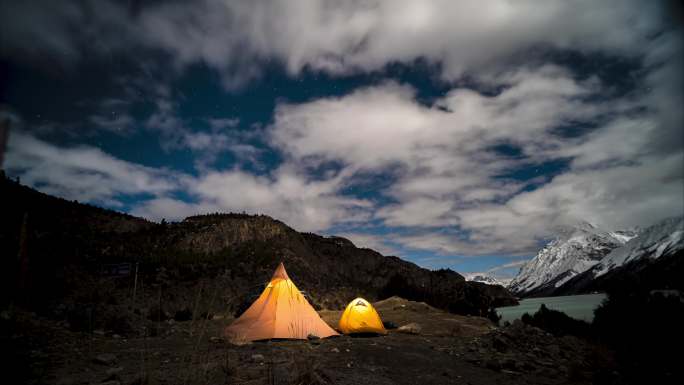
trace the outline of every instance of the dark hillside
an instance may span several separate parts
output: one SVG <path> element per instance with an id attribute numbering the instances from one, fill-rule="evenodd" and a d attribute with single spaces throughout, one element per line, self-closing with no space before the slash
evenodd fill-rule
<path id="1" fill-rule="evenodd" d="M 484 315 L 490 307 L 514 303 L 513 297 L 502 287 L 466 282 L 462 276 L 450 270 L 430 271 L 395 257 L 386 257 L 370 249 L 357 248 L 347 239 L 298 232 L 281 222 L 263 215 L 217 214 L 190 217 L 180 222 L 158 224 L 128 215 L 46 195 L 2 177 L 0 184 L 1 197 L 0 245 L 5 296 L 2 301 L 23 301 L 39 311 L 55 317 L 83 319 L 82 308 L 87 308 L 89 322 L 98 324 L 130 314 L 156 321 L 165 318 L 239 310 L 261 291 L 277 263 L 283 260 L 292 278 L 318 308 L 340 309 L 354 296 L 363 296 L 373 301 L 396 295 L 424 302 L 456 313 Z M 110 274 L 107 265 L 130 263 L 130 269 L 120 274 Z"/>

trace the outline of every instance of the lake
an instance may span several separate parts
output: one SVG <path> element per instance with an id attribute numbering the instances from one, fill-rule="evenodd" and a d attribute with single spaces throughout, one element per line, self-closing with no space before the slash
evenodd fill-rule
<path id="1" fill-rule="evenodd" d="M 519 318 L 525 313 L 533 314 L 538 310 L 541 304 L 545 304 L 547 308 L 564 312 L 571 317 L 589 322 L 593 321 L 593 310 L 599 306 L 606 297 L 606 294 L 589 294 L 585 295 L 574 295 L 568 296 L 546 297 L 523 299 L 518 306 L 511 306 L 496 308 L 498 314 L 502 316 L 501 322 L 508 321 L 512 321 Z"/>

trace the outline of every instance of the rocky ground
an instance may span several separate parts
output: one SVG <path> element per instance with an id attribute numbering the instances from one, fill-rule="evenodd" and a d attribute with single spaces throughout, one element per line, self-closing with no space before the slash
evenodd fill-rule
<path id="1" fill-rule="evenodd" d="M 2 335 L 3 359 L 16 383 L 43 384 L 403 384 L 550 384 L 617 382 L 610 354 L 582 340 L 572 337 L 556 338 L 539 329 L 518 323 L 498 328 L 485 318 L 460 316 L 441 311 L 424 304 L 394 297 L 374 304 L 384 321 L 396 325 L 387 336 L 341 337 L 308 341 L 267 341 L 238 346 L 230 345 L 220 338 L 222 329 L 232 320 L 218 316 L 207 319 L 178 322 L 170 320 L 158 323 L 138 337 L 116 335 L 106 330 L 95 330 L 91 333 L 69 331 L 64 323 L 40 318 L 34 314 L 18 311 L 3 315 L 3 331 L 13 331 Z M 325 321 L 336 327 L 340 311 L 320 311 Z"/>

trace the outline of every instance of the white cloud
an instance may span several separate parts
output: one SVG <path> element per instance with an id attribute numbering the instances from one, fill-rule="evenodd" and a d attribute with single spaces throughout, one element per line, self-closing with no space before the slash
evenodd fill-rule
<path id="1" fill-rule="evenodd" d="M 537 72 L 526 70 L 508 75 L 509 87 L 499 95 L 488 97 L 471 90 L 454 89 L 432 106 L 423 106 L 416 101 L 412 89 L 392 83 L 358 90 L 344 97 L 323 99 L 299 105 L 281 105 L 277 108 L 271 134 L 273 146 L 284 150 L 293 162 L 342 161 L 347 175 L 366 170 L 379 171 L 388 166 L 400 165 L 399 179 L 384 193 L 398 200 L 400 204 L 382 208 L 376 214 L 392 226 L 441 226 L 455 223 L 453 210 L 471 204 L 509 197 L 522 187 L 521 183 L 494 180 L 494 176 L 515 166 L 521 161 L 497 157 L 489 149 L 501 140 L 520 145 L 527 159 L 547 159 L 554 148 L 561 144 L 559 139 L 546 131 L 568 120 L 589 118 L 595 114 L 596 107 L 578 102 L 576 98 L 591 94 L 593 88 L 572 80 L 566 72 L 554 67 L 545 67 Z"/>
<path id="2" fill-rule="evenodd" d="M 127 113 L 114 113 L 110 112 L 109 114 L 97 114 L 90 116 L 89 121 L 97 127 L 105 130 L 123 134 L 131 133 L 136 124 L 135 119 Z"/>
<path id="3" fill-rule="evenodd" d="M 79 2 L 3 2 L 0 15 L 2 55 L 39 56 L 47 54 L 59 60 L 72 63 L 84 56 L 81 43 L 98 42 L 87 46 L 92 51 L 105 54 L 149 48 L 169 53 L 176 68 L 201 62 L 220 72 L 227 87 L 240 86 L 261 75 L 260 65 L 274 59 L 284 63 L 290 73 L 295 74 L 306 68 L 334 73 L 377 70 L 392 62 L 410 63 L 420 57 L 442 65 L 444 79 L 453 79 L 486 67 L 497 67 L 512 56 L 539 47 L 609 52 L 624 55 L 640 55 L 648 45 L 649 37 L 660 31 L 665 10 L 663 4 L 621 0 L 605 1 L 578 0 L 520 1 L 493 0 L 486 4 L 473 0 L 461 1 L 437 0 L 416 2 L 411 0 L 333 1 L 320 0 L 239 2 L 222 0 L 210 0 L 187 2 L 158 2 L 134 5 L 103 0 Z M 33 19 L 29 25 L 22 21 L 29 17 Z"/>
<path id="4" fill-rule="evenodd" d="M 5 167 L 12 173 L 21 175 L 22 183 L 33 186 L 39 186 L 41 191 L 69 199 L 75 199 L 88 202 L 97 202 L 116 206 L 120 205 L 119 196 L 123 194 L 144 194 L 161 195 L 176 189 L 178 176 L 161 169 L 150 168 L 118 159 L 91 146 L 59 147 L 36 138 L 23 132 L 15 130 L 11 132 Z"/>
<path id="5" fill-rule="evenodd" d="M 489 97 L 468 89 L 456 88 L 430 106 L 418 103 L 411 88 L 392 83 L 357 90 L 346 96 L 320 99 L 298 105 L 284 104 L 278 106 L 271 132 L 273 146 L 282 149 L 292 163 L 311 164 L 335 161 L 343 163 L 342 175 L 353 176 L 360 172 L 380 172 L 389 167 L 398 167 L 397 180 L 382 193 L 396 203 L 377 207 L 373 215 L 387 226 L 413 228 L 412 232 L 393 238 L 393 242 L 409 248 L 461 255 L 504 254 L 517 255 L 532 254 L 537 250 L 540 240 L 551 235 L 555 227 L 586 220 L 614 229 L 652 223 L 667 216 L 683 213 L 684 179 L 682 168 L 682 146 L 673 146 L 667 151 L 652 138 L 670 137 L 672 128 L 652 104 L 649 95 L 596 101 L 596 95 L 606 95 L 603 85 L 594 78 L 579 82 L 566 70 L 549 65 L 536 69 L 529 68 L 495 74 L 490 80 L 507 86 L 500 94 Z M 524 182 L 497 177 L 525 164 L 570 158 L 569 169 L 534 191 L 523 191 Z M 580 122 L 599 125 L 589 134 L 574 138 L 558 136 L 554 128 Z M 501 142 L 520 147 L 521 156 L 513 158 L 496 154 L 490 149 Z M 669 96 L 681 101 L 681 92 Z M 447 227 L 453 231 L 427 231 Z"/>
<path id="6" fill-rule="evenodd" d="M 337 195 L 341 180 L 337 178 L 319 181 L 308 180 L 293 169 L 285 167 L 275 171 L 271 177 L 259 177 L 238 170 L 209 173 L 201 177 L 191 189 L 203 202 L 210 202 L 225 210 L 239 211 L 244 210 L 254 213 L 261 213 L 273 216 L 284 221 L 300 231 L 310 231 L 326 229 L 334 223 L 352 222 L 368 219 L 367 209 L 369 204 L 363 200 L 346 198 Z"/>
<path id="7" fill-rule="evenodd" d="M 449 219 L 447 215 L 450 213 L 453 203 L 448 200 L 436 199 L 417 198 L 401 202 L 401 204 L 384 206 L 376 211 L 376 217 L 383 219 L 385 224 L 389 226 L 414 226 L 427 227 L 431 226 L 438 227 L 455 224 L 455 221 Z"/>
<path id="8" fill-rule="evenodd" d="M 214 171 L 186 181 L 183 187 L 195 200 L 195 204 L 164 197 L 144 202 L 133 210 L 134 214 L 156 219 L 180 219 L 190 214 L 213 212 L 239 212 L 244 211 L 255 214 L 265 214 L 281 220 L 300 231 L 321 231 L 337 223 L 352 223 L 367 220 L 369 203 L 363 200 L 346 198 L 337 195 L 340 180 L 336 178 L 322 181 L 310 181 L 292 169 L 282 168 L 275 171 L 272 176 L 256 176 L 236 169 L 222 172 Z"/>
<path id="9" fill-rule="evenodd" d="M 38 187 L 41 191 L 69 199 L 98 203 L 112 207 L 123 207 L 123 197 L 138 194 L 152 195 L 150 199 L 144 198 L 137 202 L 130 213 L 155 220 L 163 219 L 178 220 L 190 215 L 213 212 L 243 211 L 266 214 L 281 220 L 301 231 L 320 231 L 328 228 L 335 223 L 351 223 L 368 220 L 369 216 L 369 203 L 363 200 L 337 196 L 341 181 L 339 177 L 318 181 L 309 180 L 295 170 L 285 167 L 277 170 L 270 176 L 255 176 L 239 170 L 211 171 L 196 177 L 178 172 L 142 166 L 119 159 L 96 148 L 88 146 L 60 147 L 46 142 L 20 131 L 12 131 L 5 167 L 11 175 L 20 175 L 23 184 Z M 186 201 L 175 198 L 173 194 L 180 191 L 188 194 L 193 200 Z"/>
<path id="10" fill-rule="evenodd" d="M 277 106 L 272 126 L 265 132 L 271 146 L 284 154 L 285 162 L 267 175 L 257 176 L 240 169 L 214 170 L 209 165 L 225 150 L 243 159 L 258 161 L 259 151 L 250 138 L 226 132 L 240 124 L 234 118 L 208 119 L 209 131 L 188 130 L 186 121 L 179 117 L 171 90 L 164 85 L 152 90 L 156 109 L 144 124 L 160 133 L 166 149 L 189 148 L 197 153 L 199 176 L 190 178 L 121 161 L 92 147 L 60 148 L 24 134 L 13 136 L 8 164 L 21 171 L 24 181 L 45 186 L 44 191 L 83 200 L 115 201 L 118 194 L 152 193 L 155 198 L 136 207 L 135 212 L 153 218 L 178 218 L 192 213 L 221 210 L 264 212 L 303 230 L 324 230 L 335 224 L 373 219 L 408 231 L 387 236 L 391 242 L 409 248 L 461 255 L 534 253 L 539 242 L 558 225 L 584 220 L 611 228 L 642 225 L 683 212 L 682 64 L 681 29 L 667 30 L 662 21 L 665 5 L 632 1 L 489 1 L 486 6 L 477 1 L 354 1 L 240 2 L 210 0 L 193 2 L 164 2 L 128 9 L 119 2 L 106 1 L 40 5 L 33 2 L 0 2 L 0 56 L 47 57 L 72 64 L 82 58 L 82 41 L 96 41 L 93 53 L 128 52 L 143 57 L 146 49 L 169 53 L 169 64 L 180 72 L 189 64 L 202 63 L 219 72 L 226 88 L 243 86 L 260 75 L 262 65 L 273 60 L 283 63 L 292 76 L 306 69 L 341 74 L 381 70 L 389 63 L 423 61 L 437 66 L 441 80 L 459 80 L 464 75 L 501 92 L 493 96 L 456 86 L 431 105 L 420 104 L 412 87 L 390 81 L 354 91 L 347 95 Z M 643 65 L 640 81 L 632 92 L 616 100 L 598 77 L 580 80 L 568 69 L 546 64 L 543 57 L 530 52 L 538 48 L 571 50 L 640 60 Z M 380 193 L 393 203 L 371 205 L 367 200 L 347 198 L 339 193 L 361 173 L 381 173 L 389 168 L 398 170 L 391 185 Z M 559 159 L 570 159 L 568 169 L 535 191 L 524 191 L 525 183 L 497 177 L 523 165 Z M 552 129 L 577 123 L 596 124 L 594 132 L 575 138 L 560 137 Z M 342 164 L 342 170 L 317 180 L 304 171 L 330 161 Z M 519 147 L 520 157 L 500 156 L 490 150 L 499 143 Z M 170 197 L 169 191 L 185 189 L 195 200 L 187 203 Z M 91 118 L 93 124 L 121 128 L 130 122 Z M 358 239 L 381 246 L 386 243 L 356 235 Z M 25 24 L 20 16 L 31 16 L 35 22 Z"/>
<path id="11" fill-rule="evenodd" d="M 240 122 L 239 118 L 208 118 L 207 121 L 211 129 L 215 131 L 236 127 Z"/>

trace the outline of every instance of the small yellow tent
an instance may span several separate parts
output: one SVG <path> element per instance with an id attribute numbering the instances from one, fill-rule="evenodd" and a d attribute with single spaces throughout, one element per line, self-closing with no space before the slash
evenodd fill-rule
<path id="1" fill-rule="evenodd" d="M 258 299 L 237 319 L 225 329 L 224 334 L 227 339 L 234 343 L 242 343 L 250 341 L 281 338 L 286 339 L 306 339 L 310 334 L 322 338 L 340 335 L 324 322 L 290 279 L 282 263 L 280 263 L 269 283 Z"/>
<path id="2" fill-rule="evenodd" d="M 348 304 L 339 321 L 339 330 L 346 334 L 361 333 L 370 333 L 387 334 L 379 315 L 372 305 L 363 298 L 356 298 Z"/>

